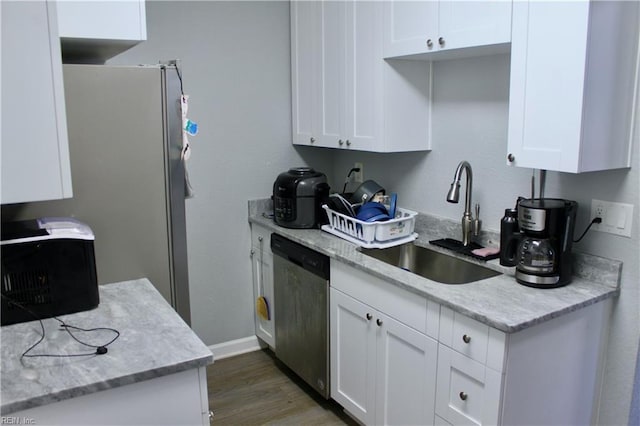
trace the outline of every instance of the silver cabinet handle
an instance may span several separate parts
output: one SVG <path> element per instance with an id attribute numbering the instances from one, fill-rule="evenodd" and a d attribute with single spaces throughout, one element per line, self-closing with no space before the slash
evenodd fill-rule
<path id="1" fill-rule="evenodd" d="M 462 338 L 463 342 L 467 344 L 470 343 L 471 339 L 471 337 L 470 336 L 465 334 Z"/>
<path id="2" fill-rule="evenodd" d="M 348 140 L 346 140 L 346 145 L 349 146 L 351 145 L 351 142 Z"/>
<path id="3" fill-rule="evenodd" d="M 466 401 L 468 397 L 468 395 L 463 391 L 462 390 L 459 394 L 460 399 L 464 401 Z"/>
<path id="4" fill-rule="evenodd" d="M 310 138 L 310 143 L 314 143 L 315 142 L 315 138 L 313 137 Z"/>
<path id="5" fill-rule="evenodd" d="M 384 323 L 383 322 L 381 319 L 377 319 L 376 322 L 377 325 L 380 326 Z"/>
<path id="6" fill-rule="evenodd" d="M 426 43 L 429 48 L 431 48 L 433 45 L 433 41 L 431 39 L 427 39 Z"/>
<path id="7" fill-rule="evenodd" d="M 369 320 L 373 319 L 372 318 L 372 315 L 369 313 L 366 314 L 366 319 Z"/>
<path id="8" fill-rule="evenodd" d="M 444 46 L 445 42 L 445 41 L 443 37 L 439 37 L 438 42 L 440 46 Z"/>
<path id="9" fill-rule="evenodd" d="M 345 142 L 341 139 L 339 139 L 338 142 L 341 147 L 344 143 Z"/>
<path id="10" fill-rule="evenodd" d="M 515 156 L 511 153 L 509 153 L 507 157 L 507 160 L 512 163 L 513 162 L 515 161 Z"/>

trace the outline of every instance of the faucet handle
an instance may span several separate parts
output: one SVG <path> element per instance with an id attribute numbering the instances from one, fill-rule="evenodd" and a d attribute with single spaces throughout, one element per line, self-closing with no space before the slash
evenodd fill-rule
<path id="1" fill-rule="evenodd" d="M 479 203 L 475 203 L 475 218 L 473 221 L 472 227 L 473 233 L 474 236 L 478 236 L 480 232 L 481 226 L 482 221 L 479 218 L 480 211 L 480 207 Z"/>

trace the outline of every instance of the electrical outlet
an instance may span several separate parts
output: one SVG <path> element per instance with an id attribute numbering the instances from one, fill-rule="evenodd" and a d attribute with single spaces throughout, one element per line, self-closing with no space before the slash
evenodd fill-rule
<path id="1" fill-rule="evenodd" d="M 591 219 L 598 217 L 603 221 L 598 224 L 593 224 L 591 229 L 595 231 L 604 232 L 627 237 L 631 237 L 631 228 L 633 220 L 633 212 L 634 206 L 630 204 L 617 203 L 593 199 L 591 203 Z"/>
<path id="2" fill-rule="evenodd" d="M 363 167 L 363 163 L 359 162 L 354 163 L 354 168 L 358 168 L 361 170 L 358 172 L 354 172 L 353 175 L 353 181 L 357 183 L 361 183 L 364 181 L 363 178 L 364 174 Z"/>
<path id="3" fill-rule="evenodd" d="M 598 200 L 593 199 L 595 200 L 592 200 L 592 210 L 591 219 L 598 218 L 602 219 L 604 222 L 604 217 L 606 209 L 605 204 L 605 202 Z M 595 224 L 593 225 L 597 225 L 599 224 Z"/>

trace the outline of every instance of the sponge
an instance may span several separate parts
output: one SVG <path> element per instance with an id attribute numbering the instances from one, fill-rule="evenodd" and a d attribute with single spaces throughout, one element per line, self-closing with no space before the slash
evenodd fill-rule
<path id="1" fill-rule="evenodd" d="M 500 251 L 500 249 L 495 247 L 484 247 L 486 248 L 481 248 L 475 249 L 470 252 L 474 254 L 474 255 L 482 257 L 487 257 L 498 254 Z"/>

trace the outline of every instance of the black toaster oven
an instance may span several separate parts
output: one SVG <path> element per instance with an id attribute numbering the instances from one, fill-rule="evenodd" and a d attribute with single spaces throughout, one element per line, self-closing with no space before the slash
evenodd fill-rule
<path id="1" fill-rule="evenodd" d="M 94 234 L 86 224 L 72 218 L 43 218 L 31 220 L 3 223 L 1 231 L 2 236 L 0 245 L 2 274 L 1 293 L 1 324 L 6 325 L 46 318 L 87 310 L 97 307 L 99 303 L 99 297 L 94 249 Z"/>

